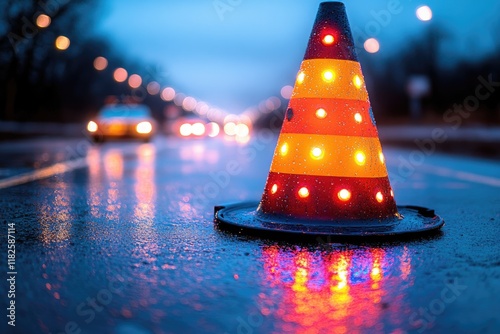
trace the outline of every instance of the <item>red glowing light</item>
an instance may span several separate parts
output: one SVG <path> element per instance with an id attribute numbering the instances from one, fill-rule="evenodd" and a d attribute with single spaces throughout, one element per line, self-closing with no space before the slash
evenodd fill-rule
<path id="1" fill-rule="evenodd" d="M 325 45 L 330 45 L 334 43 L 335 39 L 332 35 L 328 34 L 323 37 L 322 42 Z"/>
<path id="2" fill-rule="evenodd" d="M 347 189 L 343 189 L 338 192 L 338 198 L 342 201 L 347 201 L 351 198 L 351 194 Z"/>
<path id="3" fill-rule="evenodd" d="M 299 197 L 303 198 L 307 198 L 309 195 L 309 190 L 305 187 L 303 187 L 299 189 L 298 193 Z"/>

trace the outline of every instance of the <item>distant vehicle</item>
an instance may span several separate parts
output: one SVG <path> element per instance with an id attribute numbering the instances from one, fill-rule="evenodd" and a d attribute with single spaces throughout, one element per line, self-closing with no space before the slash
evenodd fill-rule
<path id="1" fill-rule="evenodd" d="M 101 142 L 110 138 L 138 138 L 148 142 L 154 134 L 157 126 L 156 121 L 152 118 L 150 109 L 146 105 L 123 104 L 107 105 L 100 110 L 96 118 L 87 124 L 87 130 L 95 142 Z"/>

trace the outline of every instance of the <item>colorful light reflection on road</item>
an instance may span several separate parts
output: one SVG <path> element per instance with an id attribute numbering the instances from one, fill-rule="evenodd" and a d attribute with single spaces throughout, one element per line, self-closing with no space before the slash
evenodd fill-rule
<path id="1" fill-rule="evenodd" d="M 310 333 L 355 333 L 369 328 L 371 333 L 384 333 L 385 321 L 390 321 L 391 328 L 402 326 L 407 318 L 401 316 L 410 310 L 405 302 L 405 290 L 411 283 L 411 266 L 406 248 L 391 249 L 369 248 L 344 249 L 330 252 L 314 251 L 299 248 L 292 250 L 275 246 L 265 247 L 262 256 L 264 268 L 264 278 L 272 292 L 268 294 L 261 293 L 259 302 L 261 314 L 277 318 L 275 322 L 279 328 L 274 328 L 275 332 Z M 397 311 L 398 316 L 387 318 L 387 312 Z"/>

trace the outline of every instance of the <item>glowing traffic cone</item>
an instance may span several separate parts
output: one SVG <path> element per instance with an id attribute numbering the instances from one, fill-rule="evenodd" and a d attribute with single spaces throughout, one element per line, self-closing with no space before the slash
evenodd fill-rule
<path id="1" fill-rule="evenodd" d="M 397 207 L 388 177 L 386 166 L 360 65 L 357 58 L 344 6 L 341 2 L 323 2 L 320 7 L 287 111 L 261 202 L 216 207 L 215 221 L 218 225 L 263 231 L 354 236 L 381 235 L 421 232 L 441 227 L 444 221 L 431 210 L 417 207 Z"/>

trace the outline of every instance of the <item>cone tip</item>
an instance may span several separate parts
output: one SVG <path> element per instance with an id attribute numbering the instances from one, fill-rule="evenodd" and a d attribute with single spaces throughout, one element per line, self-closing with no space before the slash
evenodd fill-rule
<path id="1" fill-rule="evenodd" d="M 320 3 L 320 7 L 325 8 L 331 8 L 340 7 L 344 8 L 344 4 L 343 2 L 335 1 L 325 1 Z"/>

